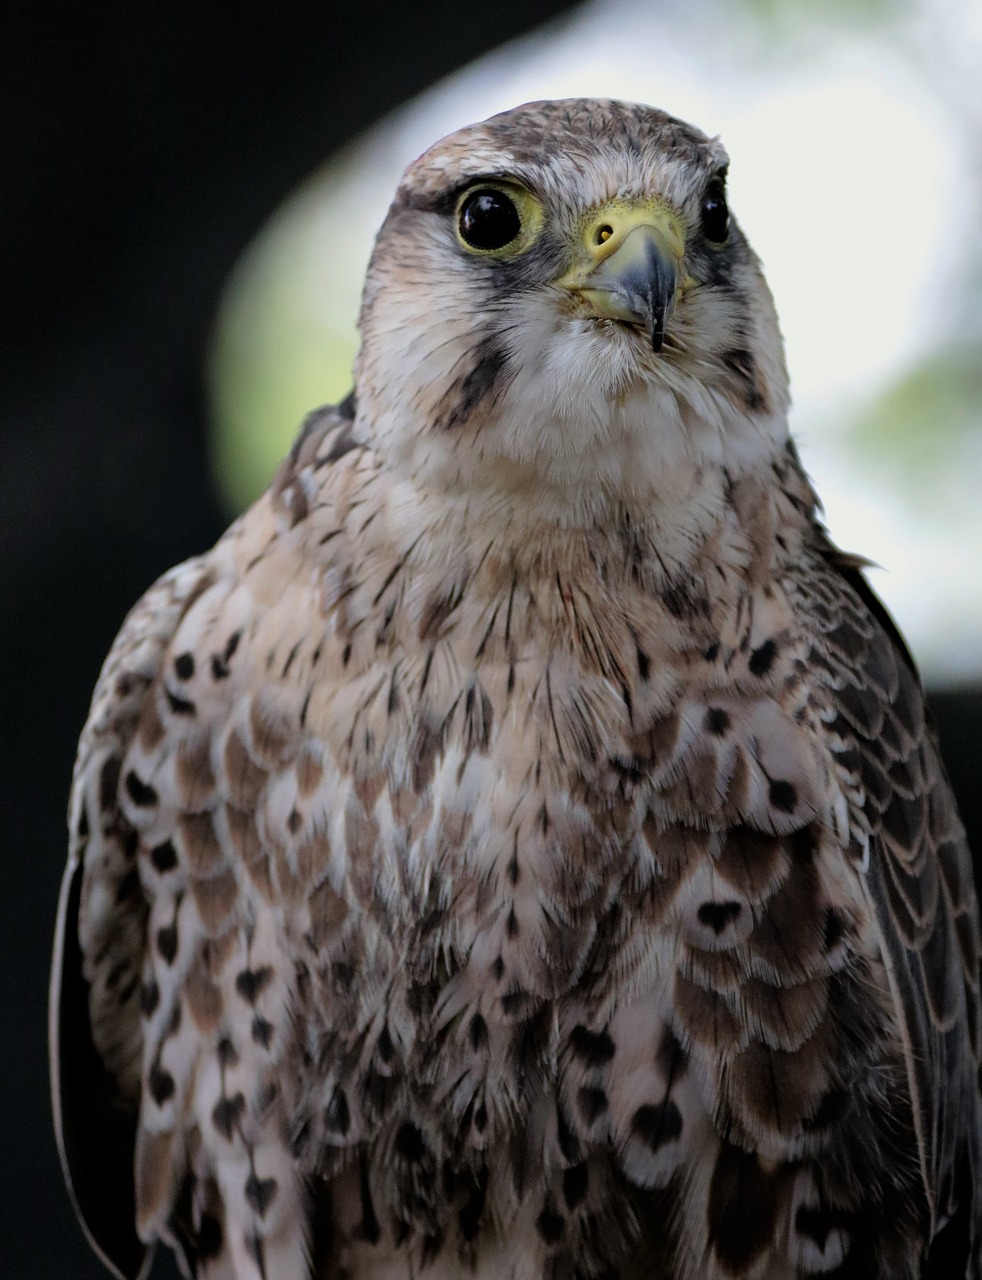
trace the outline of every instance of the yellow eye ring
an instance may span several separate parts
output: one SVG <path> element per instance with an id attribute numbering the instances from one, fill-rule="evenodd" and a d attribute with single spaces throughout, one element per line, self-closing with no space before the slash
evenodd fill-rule
<path id="1" fill-rule="evenodd" d="M 542 205 L 526 188 L 517 184 L 493 179 L 476 183 L 464 191 L 457 202 L 455 219 L 458 241 L 471 253 L 498 258 L 512 258 L 526 251 L 537 237 L 542 224 Z"/>

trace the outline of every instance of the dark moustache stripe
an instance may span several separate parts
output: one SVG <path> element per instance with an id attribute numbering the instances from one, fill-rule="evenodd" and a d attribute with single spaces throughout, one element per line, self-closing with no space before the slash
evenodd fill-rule
<path id="1" fill-rule="evenodd" d="M 494 393 L 501 381 L 508 362 L 508 355 L 494 336 L 488 335 L 481 340 L 474 351 L 474 362 L 468 372 L 454 381 L 436 409 L 435 422 L 438 429 L 449 431 L 457 429 L 464 425 L 483 402 Z"/>

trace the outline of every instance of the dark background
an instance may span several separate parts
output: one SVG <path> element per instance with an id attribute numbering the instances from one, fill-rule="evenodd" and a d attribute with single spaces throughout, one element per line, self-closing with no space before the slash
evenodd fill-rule
<path id="1" fill-rule="evenodd" d="M 562 0 L 501 0 L 476 6 L 441 0 L 418 3 L 190 3 L 64 5 L 40 0 L 6 25 L 0 62 L 0 184 L 2 188 L 0 398 L 0 705 L 3 888 L 0 894 L 0 973 L 3 977 L 3 1125 L 0 1143 L 0 1274 L 13 1279 L 96 1280 L 103 1273 L 86 1251 L 61 1183 L 48 1112 L 45 1013 L 50 940 L 65 844 L 64 812 L 75 744 L 99 666 L 127 608 L 163 569 L 212 543 L 224 526 L 207 467 L 203 364 L 212 318 L 223 282 L 235 259 L 285 194 L 340 145 L 443 74 L 568 7 Z M 977 849 L 982 847 L 976 744 L 982 734 L 982 692 L 934 696 L 946 754 Z M 174 1273 L 160 1262 L 154 1280 Z"/>
<path id="2" fill-rule="evenodd" d="M 0 46 L 0 292 L 3 317 L 0 369 L 0 729 L 3 834 L 0 921 L 3 1026 L 0 1140 L 0 1274 L 9 1280 L 94 1280 L 104 1274 L 87 1252 L 63 1189 L 51 1130 L 46 1085 L 45 1008 L 50 942 L 65 845 L 65 807 L 74 749 L 99 666 L 126 610 L 162 570 L 213 542 L 225 526 L 207 468 L 203 358 L 220 289 L 236 258 L 285 194 L 338 147 L 440 76 L 569 7 L 563 0 L 501 0 L 473 6 L 454 0 L 352 4 L 194 0 L 73 5 L 38 0 L 5 23 Z M 174 1274 L 161 1262 L 154 1277 Z"/>

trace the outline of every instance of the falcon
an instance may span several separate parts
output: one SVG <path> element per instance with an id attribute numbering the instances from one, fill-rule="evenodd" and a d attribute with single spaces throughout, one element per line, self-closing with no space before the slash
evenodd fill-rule
<path id="1" fill-rule="evenodd" d="M 977 1280 L 980 1270 L 979 929 L 969 854 L 910 655 L 853 557 L 831 545 L 787 429 L 788 386 L 776 316 L 759 263 L 726 205 L 727 155 L 719 141 L 658 110 L 611 100 L 528 103 L 442 139 L 407 169 L 377 240 L 366 280 L 352 395 L 310 416 L 270 488 L 211 550 L 164 575 L 128 616 L 102 670 L 78 752 L 54 966 L 51 1034 L 55 1117 L 65 1172 L 89 1240 L 114 1275 L 134 1280 L 162 1240 L 200 1280 L 786 1280 L 800 1277 Z"/>

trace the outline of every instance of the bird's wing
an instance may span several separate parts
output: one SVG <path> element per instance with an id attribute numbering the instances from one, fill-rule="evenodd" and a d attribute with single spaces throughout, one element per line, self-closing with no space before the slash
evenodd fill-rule
<path id="1" fill-rule="evenodd" d="M 207 890 L 224 884 L 222 875 L 199 879 L 185 866 L 191 829 L 207 825 L 210 808 L 222 808 L 208 754 L 243 701 L 243 683 L 263 684 L 262 657 L 248 651 L 247 637 L 233 658 L 240 635 L 228 618 L 238 611 L 249 626 L 263 615 L 262 591 L 241 583 L 251 567 L 281 597 L 291 581 L 290 532 L 304 514 L 310 476 L 357 447 L 351 434 L 352 404 L 312 413 L 267 495 L 210 552 L 173 569 L 153 586 L 130 613 L 103 667 L 79 746 L 70 801 L 70 852 L 61 892 L 50 993 L 50 1060 L 54 1116 L 62 1163 L 79 1218 L 96 1252 L 117 1276 L 130 1280 L 145 1273 L 151 1259 L 134 1223 L 142 1221 L 144 1237 L 167 1226 L 174 1190 L 162 1144 L 167 1132 L 179 1148 L 184 1141 L 179 1119 L 164 1125 L 165 1098 L 143 1096 L 142 1080 L 173 1083 L 151 1059 L 160 1052 L 160 1021 L 169 1002 L 175 1024 L 181 984 L 193 984 L 195 974 L 180 973 L 156 915 L 169 906 L 175 918 L 184 897 L 196 919 L 205 919 Z M 267 777 L 246 758 L 227 785 L 244 789 L 243 776 Z M 170 870 L 190 891 L 164 892 L 159 884 Z M 146 1107 L 159 1104 L 153 1120 L 157 1145 L 146 1136 Z M 157 969 L 163 967 L 169 988 L 158 991 Z M 180 679 L 197 658 L 197 679 Z M 223 649 L 210 652 L 222 627 Z M 187 1071 L 193 1071 L 193 1053 L 187 1053 Z M 240 742 L 232 732 L 228 750 Z"/>
<path id="2" fill-rule="evenodd" d="M 141 1072 L 140 988 L 148 910 L 136 867 L 136 833 L 120 812 L 117 801 L 122 762 L 137 725 L 148 688 L 156 681 L 164 654 L 182 615 L 211 581 L 207 560 L 199 557 L 173 569 L 155 584 L 128 616 L 104 664 L 79 745 L 70 799 L 70 847 L 60 897 L 50 992 L 50 1063 L 55 1127 L 63 1169 L 79 1217 L 96 1252 L 116 1274 L 128 1280 L 143 1273 L 149 1262 L 148 1251 L 135 1232 L 133 1158 Z"/>
<path id="3" fill-rule="evenodd" d="M 970 854 L 913 663 L 890 617 L 869 586 L 857 562 L 822 540 L 814 572 L 798 577 L 799 604 L 809 618 L 814 639 L 811 665 L 826 688 L 828 727 L 842 774 L 853 791 L 860 841 L 869 843 L 868 881 L 899 1024 L 914 1107 L 922 1176 L 933 1221 L 924 1277 L 978 1276 L 980 1209 L 982 1203 L 982 1127 L 978 1075 L 980 1049 L 979 926 Z"/>

